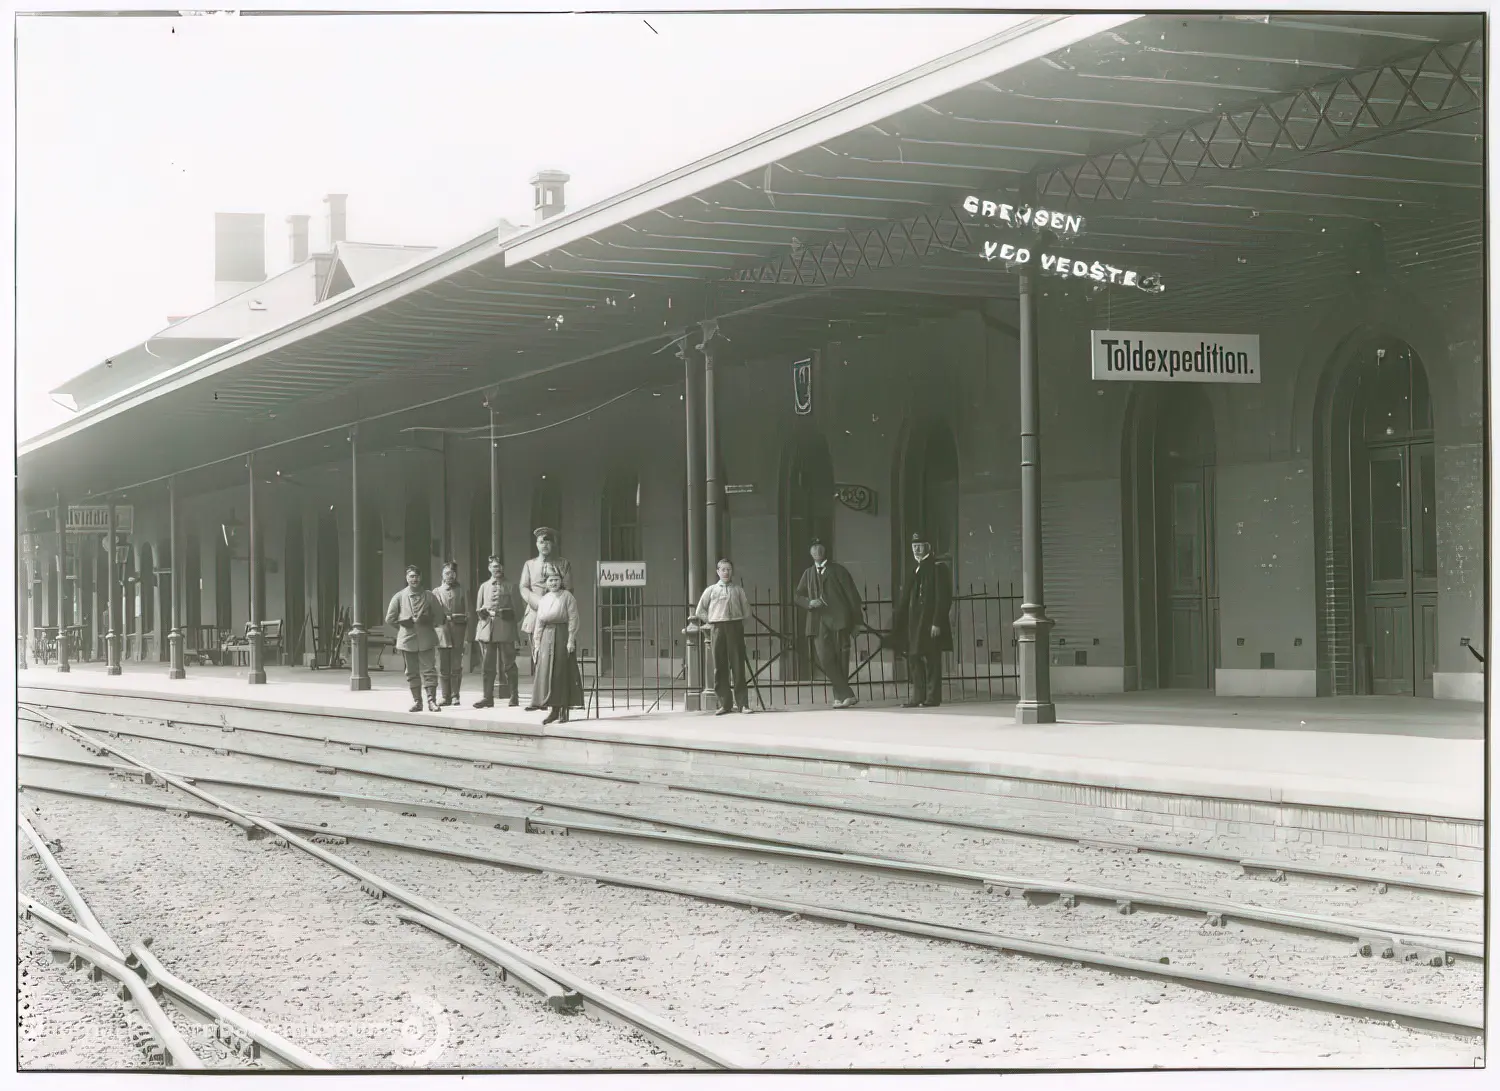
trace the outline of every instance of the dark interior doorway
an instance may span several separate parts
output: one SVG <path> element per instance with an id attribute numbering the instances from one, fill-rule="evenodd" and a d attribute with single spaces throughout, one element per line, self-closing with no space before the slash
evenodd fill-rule
<path id="1" fill-rule="evenodd" d="M 1202 387 L 1187 384 L 1136 393 L 1127 427 L 1126 582 L 1131 610 L 1129 652 L 1133 653 L 1140 688 L 1213 689 L 1219 660 L 1219 599 L 1215 541 L 1215 441 L 1212 411 Z"/>
<path id="2" fill-rule="evenodd" d="M 282 630 L 285 661 L 296 666 L 301 663 L 306 640 L 305 567 L 302 515 L 298 510 L 292 510 L 286 515 L 283 566 L 284 617 Z"/>
<path id="3" fill-rule="evenodd" d="M 789 680 L 808 680 L 817 673 L 814 657 L 805 633 L 805 617 L 794 605 L 796 583 L 811 564 L 810 549 L 812 540 L 817 537 L 826 545 L 829 557 L 838 558 L 834 536 L 834 474 L 827 442 L 821 433 L 808 430 L 794 438 L 785 455 L 781 494 L 780 590 L 781 603 L 777 629 L 792 638 L 783 676 Z M 708 558 L 706 579 L 713 579 L 712 567 L 717 558 Z"/>
<path id="4" fill-rule="evenodd" d="M 1382 695 L 1431 696 L 1436 662 L 1437 614 L 1437 566 L 1434 441 L 1430 396 L 1424 368 L 1408 346 L 1395 341 L 1382 343 L 1360 362 L 1350 421 L 1353 542 L 1357 594 L 1356 663 L 1359 691 Z"/>
<path id="5" fill-rule="evenodd" d="M 911 565 L 910 542 L 912 534 L 919 532 L 931 540 L 934 556 L 946 558 L 957 582 L 958 508 L 958 454 L 953 432 L 945 421 L 935 420 L 911 426 L 901 450 L 895 484 L 898 517 L 895 521 L 896 539 L 893 543 L 892 584 L 897 588 Z"/>
<path id="6" fill-rule="evenodd" d="M 330 509 L 319 512 L 316 551 L 316 622 L 318 643 L 314 646 L 322 654 L 333 631 L 340 606 L 339 532 L 334 510 Z"/>

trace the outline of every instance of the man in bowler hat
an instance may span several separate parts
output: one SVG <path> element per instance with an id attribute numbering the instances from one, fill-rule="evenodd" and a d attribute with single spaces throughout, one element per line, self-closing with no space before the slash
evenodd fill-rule
<path id="1" fill-rule="evenodd" d="M 904 707 L 937 707 L 942 701 L 942 653 L 953 648 L 950 615 L 953 594 L 951 569 L 947 563 L 933 556 L 930 542 L 920 533 L 913 533 L 911 541 L 911 550 L 915 565 L 897 601 L 889 645 L 899 655 L 905 655 L 910 669 L 912 692 Z"/>
<path id="2" fill-rule="evenodd" d="M 813 564 L 804 573 L 798 583 L 794 597 L 796 604 L 808 611 L 806 634 L 812 638 L 819 664 L 828 680 L 834 696 L 833 708 L 852 708 L 859 702 L 848 682 L 849 639 L 863 618 L 863 603 L 851 576 L 845 567 L 828 558 L 827 548 L 820 539 L 814 538 L 809 549 Z"/>

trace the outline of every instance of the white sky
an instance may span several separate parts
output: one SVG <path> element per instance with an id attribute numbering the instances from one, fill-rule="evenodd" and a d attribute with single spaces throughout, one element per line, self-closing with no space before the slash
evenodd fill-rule
<path id="1" fill-rule="evenodd" d="M 542 167 L 569 171 L 568 208 L 582 207 L 995 32 L 1016 21 L 1016 16 L 814 15 L 810 16 L 650 15 L 638 16 L 361 16 L 249 18 L 20 18 L 17 22 L 18 437 L 30 437 L 70 416 L 47 396 L 61 381 L 160 330 L 169 314 L 190 314 L 213 303 L 213 215 L 217 210 L 266 213 L 269 274 L 289 265 L 285 216 L 311 213 L 315 248 L 324 238 L 322 195 L 349 193 L 348 237 L 356 241 L 449 244 L 478 233 L 503 216 L 523 225 L 531 219 L 530 175 Z"/>

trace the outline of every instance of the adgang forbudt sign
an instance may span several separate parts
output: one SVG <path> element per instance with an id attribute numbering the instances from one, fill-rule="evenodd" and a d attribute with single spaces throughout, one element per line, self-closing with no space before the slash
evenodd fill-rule
<path id="1" fill-rule="evenodd" d="M 647 583 L 647 571 L 645 562 L 615 562 L 599 561 L 598 566 L 597 585 L 601 587 L 645 587 Z"/>
<path id="2" fill-rule="evenodd" d="M 1092 376 L 1095 381 L 1138 381 L 1224 383 L 1260 383 L 1259 335 L 1211 333 L 1171 333 L 1109 330 L 1091 332 Z"/>

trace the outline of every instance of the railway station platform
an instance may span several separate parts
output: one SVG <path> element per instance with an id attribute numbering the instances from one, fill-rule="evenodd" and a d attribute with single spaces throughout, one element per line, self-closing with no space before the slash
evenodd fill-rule
<path id="1" fill-rule="evenodd" d="M 19 699 L 90 710 L 165 717 L 178 705 L 317 716 L 355 734 L 362 725 L 436 725 L 481 733 L 508 749 L 536 757 L 665 775 L 758 776 L 813 790 L 869 792 L 913 799 L 1004 798 L 1040 811 L 1089 812 L 1199 840 L 1216 835 L 1336 849 L 1384 851 L 1471 861 L 1483 859 L 1486 751 L 1484 706 L 1478 703 L 1377 697 L 1308 699 L 1239 698 L 1162 691 L 1060 701 L 1055 725 L 1016 725 L 1012 702 L 964 703 L 917 711 L 881 704 L 840 711 L 818 706 L 719 717 L 702 713 L 605 712 L 600 718 L 541 726 L 542 714 L 507 708 L 474 711 L 472 689 L 461 708 L 412 715 L 401 675 L 373 676 L 370 692 L 350 692 L 345 674 L 270 667 L 267 685 L 250 687 L 239 669 L 196 668 L 182 681 L 140 666 L 110 678 L 100 665 L 82 664 L 65 675 L 43 666 L 19 672 Z"/>

